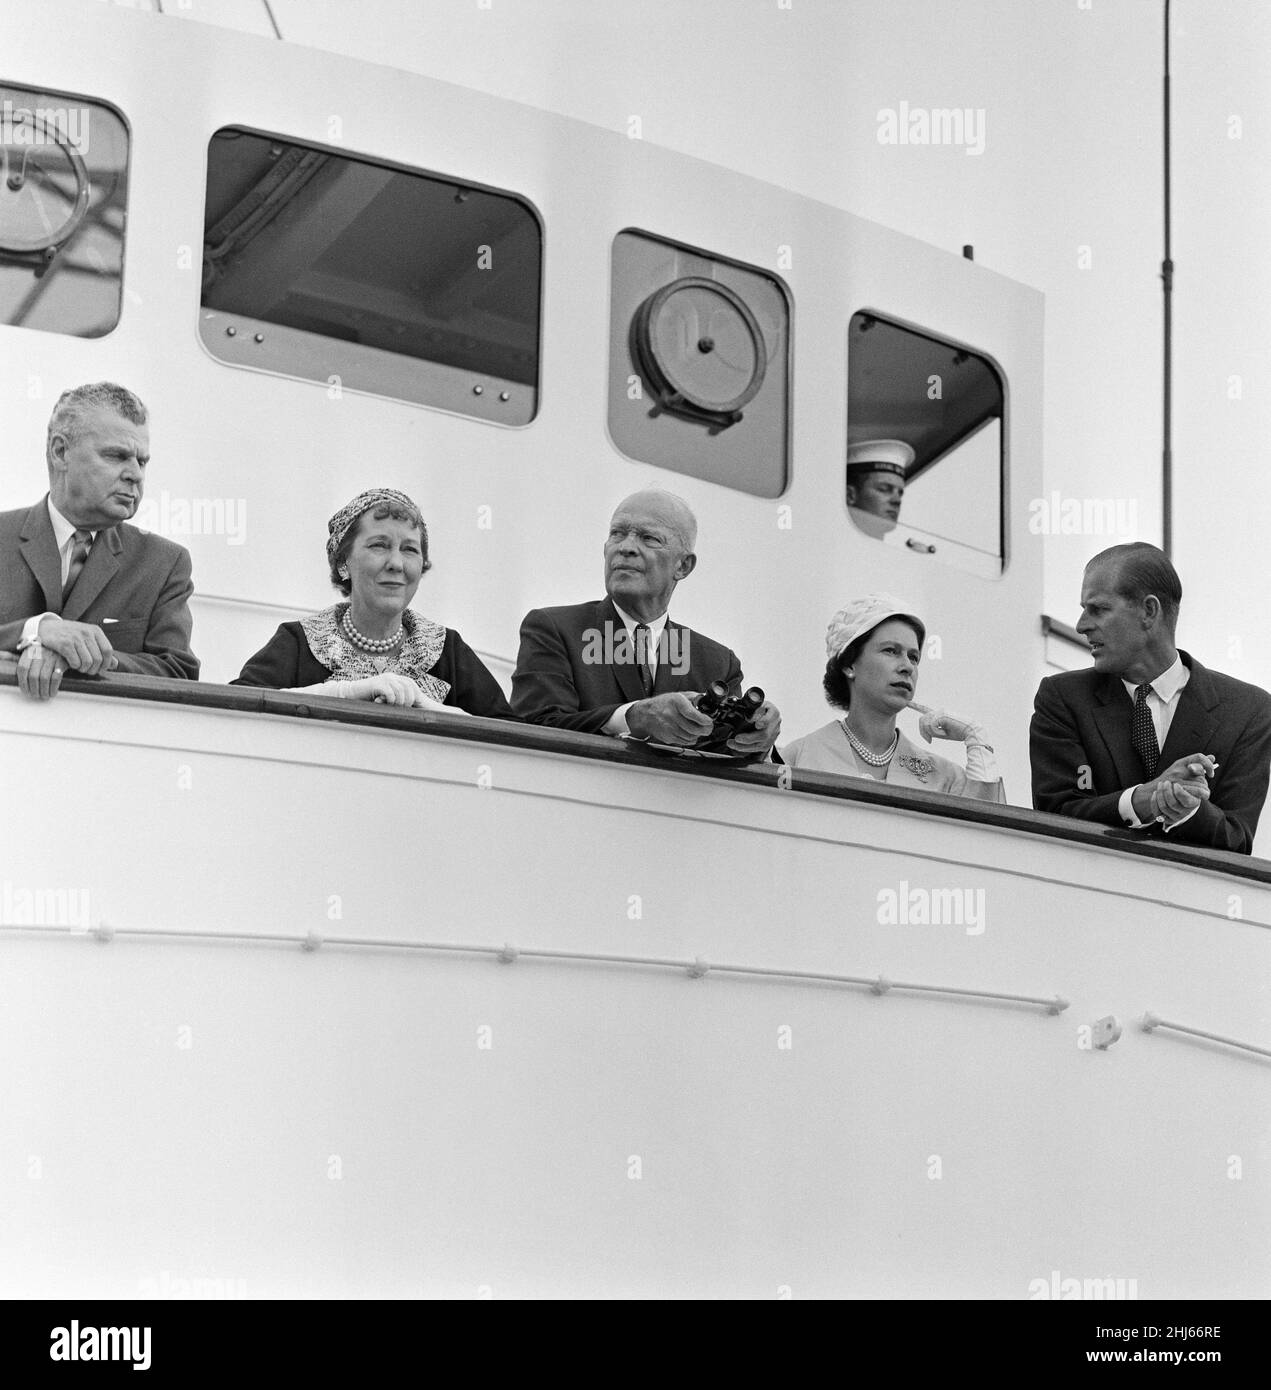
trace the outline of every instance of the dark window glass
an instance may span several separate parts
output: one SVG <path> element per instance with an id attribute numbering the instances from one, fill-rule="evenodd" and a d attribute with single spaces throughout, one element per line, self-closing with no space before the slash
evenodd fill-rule
<path id="1" fill-rule="evenodd" d="M 845 495 L 852 521 L 864 533 L 988 576 L 1000 574 L 1003 560 L 1004 386 L 997 368 L 985 357 L 962 346 L 861 311 L 850 320 L 848 362 L 848 440 Z"/>
<path id="2" fill-rule="evenodd" d="M 539 220 L 523 201 L 513 196 L 232 127 L 218 131 L 209 144 L 202 293 L 204 342 L 221 359 L 345 386 L 513 424 L 528 422 L 536 409 L 542 244 Z"/>
<path id="3" fill-rule="evenodd" d="M 129 138 L 122 116 L 102 103 L 71 95 L 0 84 L 0 323 L 82 337 L 100 337 L 113 330 L 120 316 L 127 193 Z"/>

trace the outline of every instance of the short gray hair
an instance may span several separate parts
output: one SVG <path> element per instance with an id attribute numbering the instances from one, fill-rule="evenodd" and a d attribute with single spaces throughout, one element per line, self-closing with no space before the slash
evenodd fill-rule
<path id="1" fill-rule="evenodd" d="M 54 436 L 60 434 L 70 443 L 74 443 L 83 432 L 83 417 L 88 411 L 101 408 L 109 409 L 137 425 L 147 424 L 148 413 L 144 404 L 131 390 L 112 382 L 99 382 L 76 387 L 63 393 L 55 405 L 49 421 L 46 444 L 46 459 L 52 463 L 51 444 Z"/>
<path id="2" fill-rule="evenodd" d="M 682 497 L 663 488 L 643 489 L 624 498 L 612 514 L 616 517 L 630 502 L 654 500 L 667 513 L 668 527 L 682 548 L 684 554 L 690 554 L 695 551 L 697 536 L 697 522 L 693 511 Z"/>
<path id="3" fill-rule="evenodd" d="M 663 496 L 673 501 L 681 512 L 681 518 L 675 529 L 686 553 L 695 552 L 697 539 L 697 520 L 687 502 L 676 494 L 664 491 Z"/>

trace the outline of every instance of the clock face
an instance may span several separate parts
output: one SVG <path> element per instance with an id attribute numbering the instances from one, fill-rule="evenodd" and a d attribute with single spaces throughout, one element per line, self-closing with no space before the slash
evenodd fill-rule
<path id="1" fill-rule="evenodd" d="M 792 301 L 783 282 L 766 270 L 629 227 L 613 238 L 610 312 L 608 427 L 611 441 L 624 457 L 764 498 L 778 498 L 788 486 L 790 451 L 790 328 Z"/>
<path id="2" fill-rule="evenodd" d="M 726 285 L 700 277 L 685 277 L 659 290 L 642 304 L 633 325 L 634 349 L 652 386 L 668 409 L 687 408 L 706 414 L 732 417 L 761 390 L 767 366 L 767 354 L 759 325 L 745 301 Z"/>
<path id="3" fill-rule="evenodd" d="M 91 182 L 82 157 L 64 135 L 34 112 L 20 108 L 7 116 L 0 139 L 0 251 L 28 255 L 57 250 L 70 238 L 86 214 L 91 194 Z"/>

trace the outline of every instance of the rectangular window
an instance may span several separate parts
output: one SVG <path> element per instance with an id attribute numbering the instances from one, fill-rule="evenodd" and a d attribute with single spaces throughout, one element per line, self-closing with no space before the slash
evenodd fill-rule
<path id="1" fill-rule="evenodd" d="M 861 311 L 850 320 L 848 354 L 848 431 L 844 498 L 855 529 L 874 538 L 987 577 L 997 577 L 1003 569 L 1003 499 L 1005 480 L 1004 384 L 995 364 L 969 348 Z"/>
<path id="2" fill-rule="evenodd" d="M 200 330 L 205 347 L 222 361 L 386 396 L 510 425 L 528 424 L 537 411 L 543 232 L 535 212 L 517 196 L 230 126 L 216 132 L 209 144 Z"/>
<path id="3" fill-rule="evenodd" d="M 0 84 L 0 323 L 87 338 L 103 337 L 115 327 L 120 317 L 130 136 L 121 114 L 101 102 L 67 94 Z"/>

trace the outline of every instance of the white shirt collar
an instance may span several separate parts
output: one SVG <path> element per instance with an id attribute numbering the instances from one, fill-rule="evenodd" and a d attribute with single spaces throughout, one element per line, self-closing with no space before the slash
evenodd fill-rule
<path id="1" fill-rule="evenodd" d="M 60 512 L 52 502 L 50 496 L 47 503 L 48 510 L 59 552 L 64 551 L 78 528 L 64 516 Z M 92 529 L 91 534 L 95 542 L 97 531 Z"/>
<path id="2" fill-rule="evenodd" d="M 1150 682 L 1151 690 L 1164 705 L 1168 705 L 1187 683 L 1190 677 L 1190 672 L 1180 657 L 1176 655 L 1175 661 L 1164 671 Z M 1123 679 L 1123 683 L 1131 699 L 1135 698 L 1137 687 L 1134 683 Z"/>
<path id="3" fill-rule="evenodd" d="M 660 643 L 661 636 L 669 619 L 669 612 L 664 612 L 661 616 L 645 623 L 650 631 L 650 645 L 656 649 L 656 644 Z M 635 627 L 642 621 L 625 612 L 615 601 L 614 606 L 628 633 L 633 634 Z"/>

